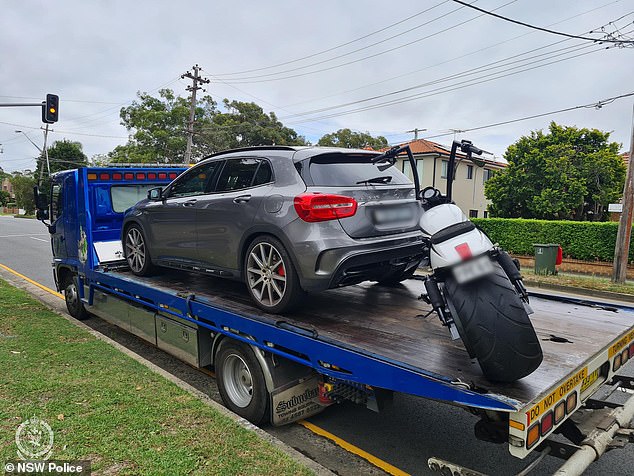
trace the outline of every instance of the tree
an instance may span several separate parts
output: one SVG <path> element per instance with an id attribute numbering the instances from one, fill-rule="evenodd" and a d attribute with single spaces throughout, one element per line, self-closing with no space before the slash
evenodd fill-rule
<path id="1" fill-rule="evenodd" d="M 618 201 L 622 193 L 626 167 L 618 154 L 619 144 L 609 141 L 609 133 L 593 129 L 562 126 L 551 121 L 548 133 L 534 131 L 522 137 L 508 148 L 504 155 L 509 165 L 489 180 L 485 187 L 485 195 L 491 200 L 490 211 L 493 216 L 550 219 L 601 220 L 606 218 L 608 203 Z"/>
<path id="2" fill-rule="evenodd" d="M 368 133 L 354 132 L 347 128 L 343 129 L 340 129 L 336 132 L 325 135 L 319 139 L 318 144 L 320 146 L 340 147 L 351 148 L 356 148 L 360 149 L 370 147 L 373 149 L 378 150 L 389 146 L 386 138 L 382 136 L 373 137 Z"/>
<path id="3" fill-rule="evenodd" d="M 36 184 L 36 181 L 34 177 L 30 175 L 24 175 L 17 173 L 12 176 L 11 181 L 15 196 L 15 200 L 19 208 L 24 209 L 26 214 L 29 215 L 33 214 L 35 207 L 33 189 Z"/>
<path id="4" fill-rule="evenodd" d="M 139 100 L 134 102 L 130 106 L 121 109 L 121 122 L 131 134 L 128 144 L 117 147 L 107 155 L 111 162 L 183 163 L 187 139 L 187 125 L 189 118 L 189 100 L 175 95 L 170 89 L 162 89 L 157 98 L 145 93 L 138 93 Z M 231 148 L 256 145 L 298 145 L 305 144 L 305 140 L 292 129 L 285 127 L 277 118 L 274 113 L 266 114 L 258 104 L 223 99 L 224 112 L 219 110 L 216 103 L 209 95 L 196 100 L 192 157 L 200 157 Z"/>
<path id="5" fill-rule="evenodd" d="M 72 169 L 87 165 L 87 157 L 84 153 L 81 143 L 67 140 L 55 141 L 52 146 L 48 148 L 48 152 L 50 169 L 51 174 L 59 171 Z M 42 154 L 38 159 L 35 173 L 35 177 L 39 178 L 42 168 L 44 170 L 42 183 L 39 185 L 43 190 L 47 189 L 50 183 L 45 157 Z"/>
<path id="6" fill-rule="evenodd" d="M 2 190 L 0 190 L 0 206 L 6 206 L 10 199 L 10 195 L 8 191 Z"/>
<path id="7" fill-rule="evenodd" d="M 223 104 L 226 111 L 214 114 L 211 124 L 197 128 L 200 144 L 207 154 L 233 148 L 263 145 L 306 145 L 306 140 L 294 130 L 283 125 L 272 111 L 267 115 L 259 105 L 252 102 L 231 101 L 224 99 Z"/>

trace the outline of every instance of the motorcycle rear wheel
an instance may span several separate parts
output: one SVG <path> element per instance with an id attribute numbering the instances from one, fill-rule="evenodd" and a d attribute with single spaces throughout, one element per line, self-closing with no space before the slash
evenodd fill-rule
<path id="1" fill-rule="evenodd" d="M 455 321 L 457 329 L 469 354 L 477 359 L 482 370 L 487 379 L 497 382 L 513 382 L 530 374 L 541 365 L 543 357 L 541 346 L 524 306 L 513 286 L 500 266 L 495 262 L 495 272 L 478 280 L 459 285 L 451 275 L 445 281 L 443 292 Z"/>

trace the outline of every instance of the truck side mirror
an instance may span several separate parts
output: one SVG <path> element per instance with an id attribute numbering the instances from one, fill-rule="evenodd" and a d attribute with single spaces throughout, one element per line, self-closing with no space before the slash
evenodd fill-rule
<path id="1" fill-rule="evenodd" d="M 48 211 L 49 204 L 47 195 L 39 191 L 39 187 L 35 185 L 34 190 L 34 199 L 37 211 Z"/>
<path id="2" fill-rule="evenodd" d="M 162 200 L 163 196 L 163 191 L 162 187 L 157 187 L 148 190 L 147 195 L 148 199 L 152 201 L 158 201 Z"/>

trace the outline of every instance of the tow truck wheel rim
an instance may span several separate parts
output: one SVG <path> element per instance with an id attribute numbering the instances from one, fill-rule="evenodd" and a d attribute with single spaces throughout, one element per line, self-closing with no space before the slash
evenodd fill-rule
<path id="1" fill-rule="evenodd" d="M 76 287 L 73 282 L 71 285 L 70 285 L 66 288 L 65 297 L 68 304 L 68 305 L 74 309 L 77 307 L 78 299 L 78 295 Z"/>
<path id="2" fill-rule="evenodd" d="M 270 243 L 265 242 L 261 242 L 254 246 L 249 254 L 247 262 L 247 282 L 255 298 L 264 305 L 270 307 L 276 306 L 284 297 L 286 290 L 286 266 L 282 257 L 278 249 Z"/>
<path id="3" fill-rule="evenodd" d="M 128 232 L 126 238 L 126 254 L 129 266 L 136 272 L 140 272 L 142 270 L 145 263 L 145 245 L 143 237 L 141 233 L 138 229 L 133 227 Z"/>
<path id="4" fill-rule="evenodd" d="M 225 360 L 223 366 L 223 382 L 230 400 L 237 406 L 241 408 L 247 407 L 251 402 L 253 398 L 253 381 L 250 370 L 244 360 L 238 354 L 231 354 Z"/>

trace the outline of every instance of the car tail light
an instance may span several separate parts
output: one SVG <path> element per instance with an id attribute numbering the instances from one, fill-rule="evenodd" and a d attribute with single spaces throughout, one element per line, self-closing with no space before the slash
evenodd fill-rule
<path id="1" fill-rule="evenodd" d="M 468 243 L 465 242 L 456 246 L 455 247 L 456 252 L 458 253 L 462 260 L 466 260 L 472 257 L 472 252 L 468 244 Z"/>
<path id="2" fill-rule="evenodd" d="M 358 205 L 357 201 L 353 198 L 345 196 L 332 194 L 305 193 L 295 197 L 294 202 L 295 209 L 299 217 L 306 222 L 318 222 L 350 217 L 356 213 Z"/>

